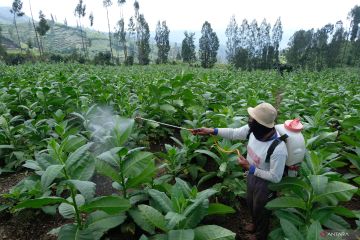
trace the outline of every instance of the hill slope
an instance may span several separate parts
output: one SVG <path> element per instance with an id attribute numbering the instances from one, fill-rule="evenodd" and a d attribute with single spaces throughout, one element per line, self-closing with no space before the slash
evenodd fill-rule
<path id="1" fill-rule="evenodd" d="M 0 7 L 0 23 L 5 24 L 12 24 L 13 22 L 13 16 L 10 12 L 11 7 Z M 31 19 L 28 16 L 24 15 L 24 16 L 16 18 L 17 23 L 24 23 L 29 21 Z"/>

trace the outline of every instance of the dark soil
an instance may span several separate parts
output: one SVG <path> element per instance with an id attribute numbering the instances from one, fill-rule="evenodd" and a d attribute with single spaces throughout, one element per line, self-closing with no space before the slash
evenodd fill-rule
<path id="1" fill-rule="evenodd" d="M 244 240 L 248 239 L 253 236 L 249 233 L 244 230 L 245 225 L 251 223 L 251 219 L 249 211 L 246 205 L 246 201 L 243 199 L 239 199 L 240 203 L 240 208 L 236 210 L 236 213 L 232 214 L 222 215 L 218 215 L 208 216 L 203 220 L 203 224 L 215 224 L 230 230 L 235 233 L 236 233 L 236 240 Z"/>
<path id="2" fill-rule="evenodd" d="M 32 239 L 36 240 L 43 239 L 45 240 L 56 239 L 56 237 L 46 234 L 54 228 L 56 228 L 66 223 L 66 221 L 58 214 L 55 216 L 48 215 L 40 210 L 27 209 L 22 211 L 15 214 L 11 214 L 7 211 L 0 212 L 0 239 L 15 240 L 21 239 L 32 240 Z M 5 175 L 0 177 L 0 194 L 8 192 L 10 188 L 14 186 L 24 178 L 32 173 L 27 171 L 23 171 L 12 174 Z M 6 201 L 0 196 L 0 204 Z"/>

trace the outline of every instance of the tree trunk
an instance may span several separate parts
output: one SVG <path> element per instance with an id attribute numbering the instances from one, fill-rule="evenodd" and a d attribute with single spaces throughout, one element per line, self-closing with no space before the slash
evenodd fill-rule
<path id="1" fill-rule="evenodd" d="M 36 28 L 34 21 L 32 10 L 31 5 L 31 1 L 29 0 L 30 12 L 31 12 L 32 22 L 34 30 L 36 37 L 36 39 L 37 45 L 39 49 L 40 56 L 41 58 L 42 54 L 40 47 L 39 37 L 37 33 Z"/>
<path id="2" fill-rule="evenodd" d="M 79 16 L 79 22 L 80 32 L 82 43 L 82 45 L 84 56 L 86 56 L 86 54 L 84 40 L 82 32 L 81 20 Z"/>
<path id="3" fill-rule="evenodd" d="M 109 33 L 109 41 L 110 47 L 111 59 L 113 62 L 113 57 L 112 44 L 111 39 L 110 26 L 108 12 L 108 8 L 106 8 L 107 14 L 108 27 Z"/>
<path id="4" fill-rule="evenodd" d="M 345 40 L 345 47 L 343 53 L 342 59 L 341 61 L 341 65 L 343 68 L 344 64 L 344 60 L 347 48 L 348 42 L 348 40 L 350 35 L 351 25 L 349 28 L 348 34 Z"/>
<path id="5" fill-rule="evenodd" d="M 13 15 L 14 15 L 14 22 L 17 34 L 19 45 L 21 52 L 22 52 L 21 42 L 20 39 L 18 30 L 16 22 L 16 18 L 15 15 L 16 17 L 15 11 Z"/>

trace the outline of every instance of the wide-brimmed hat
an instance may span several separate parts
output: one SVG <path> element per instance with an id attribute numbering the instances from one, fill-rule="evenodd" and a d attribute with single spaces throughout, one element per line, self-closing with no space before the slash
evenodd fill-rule
<path id="1" fill-rule="evenodd" d="M 250 106 L 247 110 L 250 116 L 254 119 L 259 123 L 264 126 L 269 128 L 273 128 L 275 125 L 275 120 L 277 116 L 277 112 L 276 109 L 270 104 L 265 102 L 263 103 L 262 103 L 253 108 L 251 107 Z"/>

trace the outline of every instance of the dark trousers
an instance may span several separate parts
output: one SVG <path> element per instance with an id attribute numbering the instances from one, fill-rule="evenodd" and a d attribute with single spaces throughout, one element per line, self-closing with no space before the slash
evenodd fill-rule
<path id="1" fill-rule="evenodd" d="M 266 240 L 269 232 L 269 227 L 271 211 L 267 210 L 265 206 L 269 201 L 275 198 L 275 192 L 269 190 L 268 187 L 269 181 L 263 179 L 255 176 L 251 174 L 248 174 L 247 179 L 247 203 L 250 210 L 251 215 L 253 223 L 255 226 L 255 232 L 257 240 Z"/>

